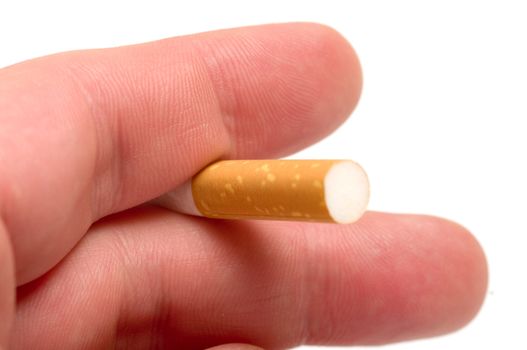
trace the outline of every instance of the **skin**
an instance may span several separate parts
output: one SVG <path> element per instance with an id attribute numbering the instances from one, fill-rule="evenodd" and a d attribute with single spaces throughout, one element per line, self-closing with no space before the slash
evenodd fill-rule
<path id="1" fill-rule="evenodd" d="M 487 287 L 487 268 L 483 251 L 472 235 L 460 225 L 437 217 L 368 212 L 357 224 L 345 225 L 210 220 L 182 215 L 143 203 L 181 184 L 209 162 L 221 158 L 269 158 L 287 155 L 322 139 L 340 125 L 357 105 L 362 84 L 360 65 L 352 48 L 335 30 L 316 24 L 279 24 L 219 31 L 118 48 L 63 53 L 17 64 L 0 70 L 0 276 L 0 346 L 16 349 L 168 348 L 199 349 L 216 346 L 220 349 L 286 348 L 304 344 L 379 344 L 437 335 L 459 329 L 473 318 L 481 306 Z"/>

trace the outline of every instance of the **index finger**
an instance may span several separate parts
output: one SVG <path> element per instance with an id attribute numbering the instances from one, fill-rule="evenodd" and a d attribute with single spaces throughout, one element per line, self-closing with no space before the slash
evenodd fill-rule
<path id="1" fill-rule="evenodd" d="M 275 157 L 295 151 L 325 136 L 343 122 L 357 103 L 361 85 L 360 67 L 353 49 L 340 35 L 324 26 L 309 24 L 285 24 L 235 29 L 170 39 L 147 44 L 112 49 L 71 52 L 26 62 L 0 71 L 0 124 L 0 160 L 7 165 L 0 177 L 0 194 L 3 200 L 0 213 L 13 244 L 18 285 L 34 279 L 59 261 L 83 235 L 92 222 L 104 216 L 139 204 L 157 196 L 180 184 L 209 162 L 220 157 Z"/>

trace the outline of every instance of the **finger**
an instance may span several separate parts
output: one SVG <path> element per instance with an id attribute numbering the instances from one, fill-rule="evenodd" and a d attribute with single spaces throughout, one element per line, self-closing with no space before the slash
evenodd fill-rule
<path id="1" fill-rule="evenodd" d="M 485 294 L 487 275 L 484 255 L 475 239 L 463 227 L 434 217 L 369 213 L 355 225 L 337 225 L 260 222 L 216 222 L 176 215 L 161 209 L 141 208 L 102 220 L 58 267 L 40 279 L 20 289 L 14 341 L 19 348 L 31 348 L 38 344 L 43 348 L 54 348 L 65 342 L 71 348 L 105 347 L 115 342 L 149 347 L 154 341 L 157 347 L 201 348 L 232 342 L 250 343 L 267 349 L 289 347 L 301 344 L 376 344 L 441 334 L 461 327 L 475 315 Z"/>
<path id="2" fill-rule="evenodd" d="M 0 350 L 7 346 L 10 331 L 14 316 L 15 296 L 15 289 L 14 272 L 12 251 L 7 233 L 2 222 L 0 220 Z"/>
<path id="3" fill-rule="evenodd" d="M 113 49 L 70 52 L 22 63 L 0 71 L 0 161 L 6 165 L 0 179 L 0 191 L 3 201 L 0 211 L 12 240 L 15 253 L 18 283 L 23 283 L 41 274 L 58 261 L 78 240 L 94 220 L 154 198 L 180 184 L 209 162 L 220 157 L 275 157 L 297 150 L 327 135 L 345 119 L 357 102 L 361 85 L 360 67 L 352 48 L 340 35 L 324 26 L 309 24 L 285 24 L 245 28 L 208 33 Z"/>
<path id="4" fill-rule="evenodd" d="M 261 348 L 253 345 L 247 344 L 226 344 L 218 346 L 217 346 L 207 349 L 210 350 L 264 350 Z"/>

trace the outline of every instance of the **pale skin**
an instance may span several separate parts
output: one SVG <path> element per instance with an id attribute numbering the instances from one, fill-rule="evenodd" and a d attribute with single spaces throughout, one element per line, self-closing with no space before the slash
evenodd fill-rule
<path id="1" fill-rule="evenodd" d="M 202 167 L 219 158 L 249 159 L 282 157 L 321 139 L 342 124 L 357 104 L 362 84 L 360 66 L 352 47 L 334 30 L 315 24 L 281 24 L 213 32 L 118 48 L 62 53 L 0 69 L 0 347 L 16 349 L 149 348 L 196 349 L 219 346 L 223 349 L 285 348 L 305 344 L 349 345 L 386 343 L 436 335 L 459 329 L 474 317 L 483 301 L 488 282 L 485 256 L 475 238 L 463 227 L 438 217 L 369 212 L 357 224 L 341 225 L 283 222 L 221 221 L 181 215 L 143 203 L 185 182 Z"/>

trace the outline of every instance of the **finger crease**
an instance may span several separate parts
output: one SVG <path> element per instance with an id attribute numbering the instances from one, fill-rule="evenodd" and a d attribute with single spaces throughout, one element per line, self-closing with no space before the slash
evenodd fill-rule
<path id="1" fill-rule="evenodd" d="M 199 53 L 195 56 L 201 58 L 202 65 L 205 67 L 205 71 L 215 100 L 217 104 L 219 114 L 222 120 L 222 123 L 226 132 L 229 136 L 229 141 L 228 154 L 237 154 L 237 141 L 238 126 L 236 122 L 236 112 L 239 102 L 233 88 L 233 82 L 226 78 L 230 76 L 228 73 L 227 68 L 222 62 L 221 55 L 208 41 L 204 40 L 193 46 Z"/>

